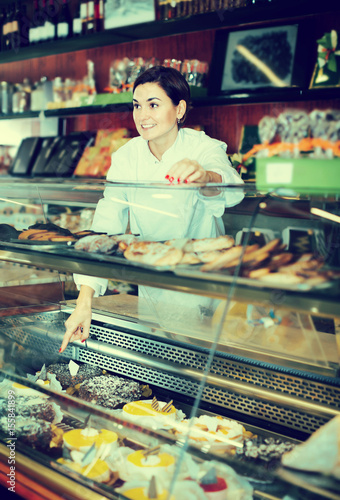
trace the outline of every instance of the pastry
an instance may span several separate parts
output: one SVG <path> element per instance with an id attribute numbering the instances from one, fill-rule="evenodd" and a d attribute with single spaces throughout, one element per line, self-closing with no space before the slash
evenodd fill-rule
<path id="1" fill-rule="evenodd" d="M 9 240 L 14 239 L 18 239 L 18 235 L 22 232 L 17 230 L 12 226 L 8 224 L 0 224 L 0 240 L 8 241 Z"/>
<path id="2" fill-rule="evenodd" d="M 225 235 L 214 238 L 191 239 L 184 245 L 183 250 L 185 252 L 209 252 L 219 250 L 224 250 L 232 247 L 235 243 L 234 238 L 228 235 Z"/>
<path id="3" fill-rule="evenodd" d="M 22 396 L 26 397 L 29 396 L 33 396 L 39 398 L 49 397 L 47 395 L 43 394 L 36 390 L 24 385 L 14 382 L 12 385 L 12 387 L 15 391 L 16 396 Z M 38 384 L 44 386 L 42 387 L 47 387 L 51 384 L 49 380 L 44 381 L 40 380 Z"/>
<path id="4" fill-rule="evenodd" d="M 212 450 L 217 451 L 224 451 L 243 446 L 243 442 L 247 434 L 245 428 L 240 424 L 235 421 L 220 417 L 212 417 L 205 415 L 191 419 L 185 420 L 174 426 L 174 431 L 176 435 L 180 435 L 187 436 L 189 433 L 189 442 L 200 446 L 203 445 L 209 445 Z"/>
<path id="5" fill-rule="evenodd" d="M 34 395 L 26 397 L 20 396 L 16 396 L 15 401 L 15 408 L 16 414 L 21 418 L 43 420 L 55 424 L 61 422 L 63 415 L 59 406 L 55 403 L 47 400 L 41 397 L 36 397 Z M 0 399 L 0 415 L 4 417 L 7 413 L 8 399 Z"/>
<path id="6" fill-rule="evenodd" d="M 56 459 L 59 464 L 67 467 L 92 480 L 99 482 L 108 482 L 110 478 L 111 473 L 109 467 L 105 461 L 100 459 L 96 459 L 88 465 L 84 466 L 74 461 L 63 458 Z"/>
<path id="7" fill-rule="evenodd" d="M 111 409 L 115 408 L 121 404 L 133 401 L 139 399 L 142 393 L 141 385 L 137 382 L 116 376 L 106 375 L 96 376 L 81 383 L 79 390 L 79 396 L 86 401 L 100 405 Z"/>
<path id="8" fill-rule="evenodd" d="M 158 474 L 167 474 L 171 475 L 173 473 L 176 461 L 174 456 L 166 452 L 149 453 L 144 450 L 138 450 L 133 452 L 126 457 L 126 466 L 129 470 L 129 472 L 133 477 L 141 479 L 151 479 L 152 475 L 157 477 Z"/>
<path id="9" fill-rule="evenodd" d="M 87 428 L 83 429 L 74 429 L 70 431 L 64 433 L 63 438 L 63 442 L 66 447 L 71 450 L 75 450 L 83 452 L 87 452 L 91 447 L 94 444 L 97 449 L 103 444 L 107 445 L 111 445 L 110 447 L 111 451 L 117 447 L 118 443 L 118 436 L 115 432 L 104 429 L 102 429 L 99 431 L 93 428 Z"/>
<path id="10" fill-rule="evenodd" d="M 153 266 L 172 266 L 178 264 L 181 260 L 183 256 L 183 252 L 181 249 L 173 247 L 172 246 L 157 242 L 140 241 L 130 244 L 124 252 L 124 257 L 128 260 Z"/>
<path id="11" fill-rule="evenodd" d="M 74 386 L 92 378 L 103 374 L 102 368 L 96 366 L 85 363 L 80 365 L 76 375 L 72 376 L 69 367 L 69 363 L 57 363 L 47 366 L 47 372 L 55 375 L 57 379 L 60 383 L 63 389 Z"/>
<path id="12" fill-rule="evenodd" d="M 172 427 L 175 421 L 184 418 L 183 412 L 179 411 L 171 404 L 166 408 L 167 403 L 157 401 L 158 404 L 157 408 L 154 403 L 156 398 L 152 400 L 134 401 L 124 405 L 122 411 L 122 418 L 133 422 L 141 426 L 146 426 L 154 428 L 161 428 Z M 167 411 L 163 411 L 165 407 Z"/>
<path id="13" fill-rule="evenodd" d="M 74 245 L 74 249 L 78 251 L 85 251 L 91 253 L 98 253 L 107 254 L 112 253 L 117 246 L 117 242 L 105 234 L 97 234 L 85 236 L 78 240 Z"/>
<path id="14" fill-rule="evenodd" d="M 15 438 L 32 448 L 39 449 L 48 450 L 49 448 L 53 433 L 50 423 L 40 419 L 17 416 L 15 420 L 15 427 L 14 432 Z M 0 418 L 0 429 L 8 435 L 8 420 L 7 415 Z"/>

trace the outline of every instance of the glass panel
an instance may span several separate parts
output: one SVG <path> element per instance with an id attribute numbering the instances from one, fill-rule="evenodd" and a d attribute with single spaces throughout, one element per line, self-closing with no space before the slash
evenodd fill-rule
<path id="1" fill-rule="evenodd" d="M 80 183 L 76 180 L 53 182 L 3 182 L 0 194 L 4 208 L 0 223 L 14 226 L 17 238 L 2 237 L 0 248 L 2 305 L 0 311 L 1 356 L 4 378 L 1 387 L 3 418 L 14 388 L 17 408 L 22 407 L 24 395 L 47 395 L 63 418 L 48 430 L 47 448 L 31 455 L 30 448 L 37 448 L 31 428 L 27 442 L 23 424 L 17 422 L 21 452 L 97 491 L 130 497 L 125 488 L 154 495 L 152 476 L 157 476 L 156 489 L 180 498 L 183 491 L 190 498 L 204 498 L 216 475 L 228 483 L 229 494 L 239 488 L 248 499 L 255 484 L 272 495 L 297 493 L 288 479 L 281 479 L 277 468 L 281 455 L 331 416 L 337 400 L 339 299 L 338 206 L 337 198 L 288 196 L 260 193 L 252 186 L 188 186 L 128 184 L 107 184 L 106 196 L 130 213 L 119 210 L 93 219 L 93 211 L 105 188 L 104 182 Z M 75 306 L 76 289 L 65 291 L 74 273 L 102 280 L 104 296 L 94 297 L 90 339 L 70 343 L 63 353 L 58 353 L 65 331 L 65 323 Z M 102 429 L 118 434 L 119 448 L 95 446 L 73 453 L 65 443 L 66 431 L 82 429 L 87 424 L 81 438 L 104 440 Z M 44 224 L 49 221 L 73 233 L 68 241 L 52 240 L 47 227 L 43 240 L 18 237 L 35 222 Z M 157 243 L 133 247 L 131 241 L 90 235 L 92 239 L 80 238 L 78 232 L 90 229 L 115 235 L 127 231 L 143 242 Z M 54 383 L 49 389 L 35 378 L 47 367 L 63 363 L 64 375 L 50 371 L 47 380 Z M 34 210 L 35 221 L 11 219 L 14 205 Z M 110 389 L 94 384 L 96 376 L 112 381 L 117 376 L 128 380 L 117 395 L 118 380 Z M 85 374 L 86 380 L 72 378 L 72 366 Z M 93 477 L 90 472 L 99 459 L 106 461 Z M 276 455 L 264 456 L 271 444 L 277 445 Z M 221 215 L 228 238 L 219 233 Z M 204 226 L 208 212 L 216 226 Z M 53 436 L 55 446 L 52 453 L 49 445 Z M 303 483 L 302 489 L 309 489 L 308 481 Z M 138 405 L 123 406 L 138 400 Z M 11 270 L 11 280 L 4 275 Z M 3 422 L 3 433 L 9 432 Z"/>

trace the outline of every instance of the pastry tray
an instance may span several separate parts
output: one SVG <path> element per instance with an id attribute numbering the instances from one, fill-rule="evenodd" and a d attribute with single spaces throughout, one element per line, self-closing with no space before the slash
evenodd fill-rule
<path id="1" fill-rule="evenodd" d="M 290 284 L 280 283 L 280 281 L 268 283 L 259 279 L 248 278 L 231 275 L 226 274 L 222 272 L 221 273 L 205 272 L 200 271 L 201 264 L 198 266 L 178 266 L 173 270 L 174 274 L 183 277 L 226 283 L 255 287 L 263 289 L 264 288 L 284 290 L 298 292 L 330 290 L 338 287 L 339 280 L 330 281 L 314 286 L 310 285 L 307 283 L 294 283 Z"/>
<path id="2" fill-rule="evenodd" d="M 317 285 L 311 285 L 307 283 L 295 283 L 289 284 L 278 281 L 277 283 L 273 282 L 268 283 L 259 279 L 239 277 L 221 272 L 202 272 L 200 269 L 203 264 L 190 265 L 155 266 L 128 260 L 122 256 L 114 253 L 109 254 L 92 253 L 73 249 L 74 242 L 57 242 L 43 241 L 21 240 L 10 240 L 12 241 L 1 242 L 1 245 L 16 248 L 28 247 L 33 251 L 48 251 L 59 255 L 76 257 L 87 260 L 121 264 L 126 266 L 142 268 L 152 271 L 161 272 L 171 271 L 177 276 L 207 281 L 213 281 L 217 282 L 251 287 L 283 290 L 297 292 L 322 292 L 323 290 L 334 293 L 339 293 L 339 279 L 330 281 Z"/>
<path id="3" fill-rule="evenodd" d="M 50 246 L 53 248 L 58 245 L 62 245 L 63 246 L 75 243 L 71 241 L 56 241 L 56 242 L 45 240 L 31 240 L 25 239 L 21 240 L 17 239 L 10 239 L 12 240 L 0 242 L 2 246 L 2 244 L 6 245 L 13 246 L 17 248 L 24 246 L 29 246 L 33 251 L 35 246 L 39 249 L 42 247 Z"/>

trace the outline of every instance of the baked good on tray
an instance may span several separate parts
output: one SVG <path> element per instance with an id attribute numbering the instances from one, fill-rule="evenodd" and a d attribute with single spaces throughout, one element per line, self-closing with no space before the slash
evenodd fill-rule
<path id="1" fill-rule="evenodd" d="M 52 241 L 56 242 L 67 241 L 76 241 L 77 239 L 69 230 L 56 225 L 50 222 L 46 223 L 38 223 L 30 226 L 25 230 L 18 235 L 18 239 L 22 240 L 45 241 Z"/>
<path id="2" fill-rule="evenodd" d="M 95 429 L 90 427 L 86 427 L 85 429 L 73 429 L 64 433 L 63 436 L 63 440 L 64 446 L 70 450 L 76 450 L 85 453 L 94 445 L 98 449 L 102 445 L 110 445 L 110 449 L 111 451 L 118 446 L 118 436 L 115 432 L 104 429 L 102 429 L 99 431 Z"/>
<path id="3" fill-rule="evenodd" d="M 88 465 L 82 465 L 75 461 L 63 458 L 58 458 L 57 462 L 62 465 L 88 478 L 97 482 L 105 483 L 110 480 L 111 473 L 109 467 L 105 461 L 98 458 Z"/>
<path id="4" fill-rule="evenodd" d="M 0 224 L 0 240 L 7 241 L 13 239 L 17 239 L 21 231 L 16 230 L 12 225 L 6 224 Z"/>
<path id="5" fill-rule="evenodd" d="M 152 400 L 133 401 L 124 405 L 121 414 L 123 419 L 131 421 L 136 424 L 142 426 L 146 426 L 159 429 L 160 428 L 172 428 L 175 422 L 181 420 L 186 417 L 183 412 L 175 408 L 171 401 L 167 403 L 163 401 L 158 401 L 155 396 Z"/>
<path id="6" fill-rule="evenodd" d="M 117 407 L 121 404 L 137 400 L 142 396 L 142 387 L 139 383 L 132 380 L 110 375 L 101 375 L 82 382 L 79 388 L 79 397 L 84 400 L 104 407 L 113 409 Z"/>
<path id="7" fill-rule="evenodd" d="M 51 440 L 53 435 L 51 424 L 40 419 L 17 417 L 15 421 L 15 438 L 19 440 L 32 448 L 45 450 L 49 449 Z M 0 429 L 8 435 L 8 421 L 7 416 L 0 417 Z"/>
<path id="8" fill-rule="evenodd" d="M 43 420 L 55 424 L 61 422 L 63 416 L 60 407 L 55 403 L 40 397 L 30 396 L 26 397 L 20 396 L 16 396 L 15 401 L 15 410 L 16 416 L 25 419 L 34 419 Z M 0 399 L 0 417 L 7 416 L 8 409 L 10 406 L 7 398 Z"/>

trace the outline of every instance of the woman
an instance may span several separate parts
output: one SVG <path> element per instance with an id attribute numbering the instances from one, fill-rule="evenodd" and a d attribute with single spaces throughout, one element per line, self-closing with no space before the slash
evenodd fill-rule
<path id="1" fill-rule="evenodd" d="M 120 188 L 109 186 L 105 188 L 104 197 L 98 203 L 92 227 L 94 231 L 110 234 L 118 234 L 126 232 L 129 221 L 131 233 L 140 235 L 143 240 L 163 241 L 168 239 L 188 237 L 193 238 L 214 237 L 225 233 L 222 218 L 226 206 L 232 206 L 240 202 L 243 197 L 242 190 L 235 190 L 228 194 L 219 191 L 208 195 L 197 189 L 187 189 L 186 186 L 198 183 L 242 184 L 242 180 L 231 166 L 226 155 L 226 144 L 206 136 L 204 132 L 181 128 L 188 111 L 190 99 L 190 89 L 184 77 L 176 69 L 157 66 L 149 69 L 136 79 L 133 90 L 133 116 L 136 128 L 140 136 L 132 139 L 112 155 L 112 161 L 106 181 L 121 182 L 127 185 Z M 75 281 L 80 290 L 75 310 L 65 323 L 66 332 L 59 352 L 63 352 L 69 342 L 76 340 L 84 341 L 89 335 L 91 320 L 92 297 L 105 293 L 107 280 L 88 276 L 74 275 Z M 179 185 L 185 189 L 169 190 L 169 186 L 163 188 L 151 189 L 151 183 L 162 182 Z M 129 183 L 141 182 L 141 188 L 129 187 Z M 150 297 L 150 289 L 146 294 Z"/>

